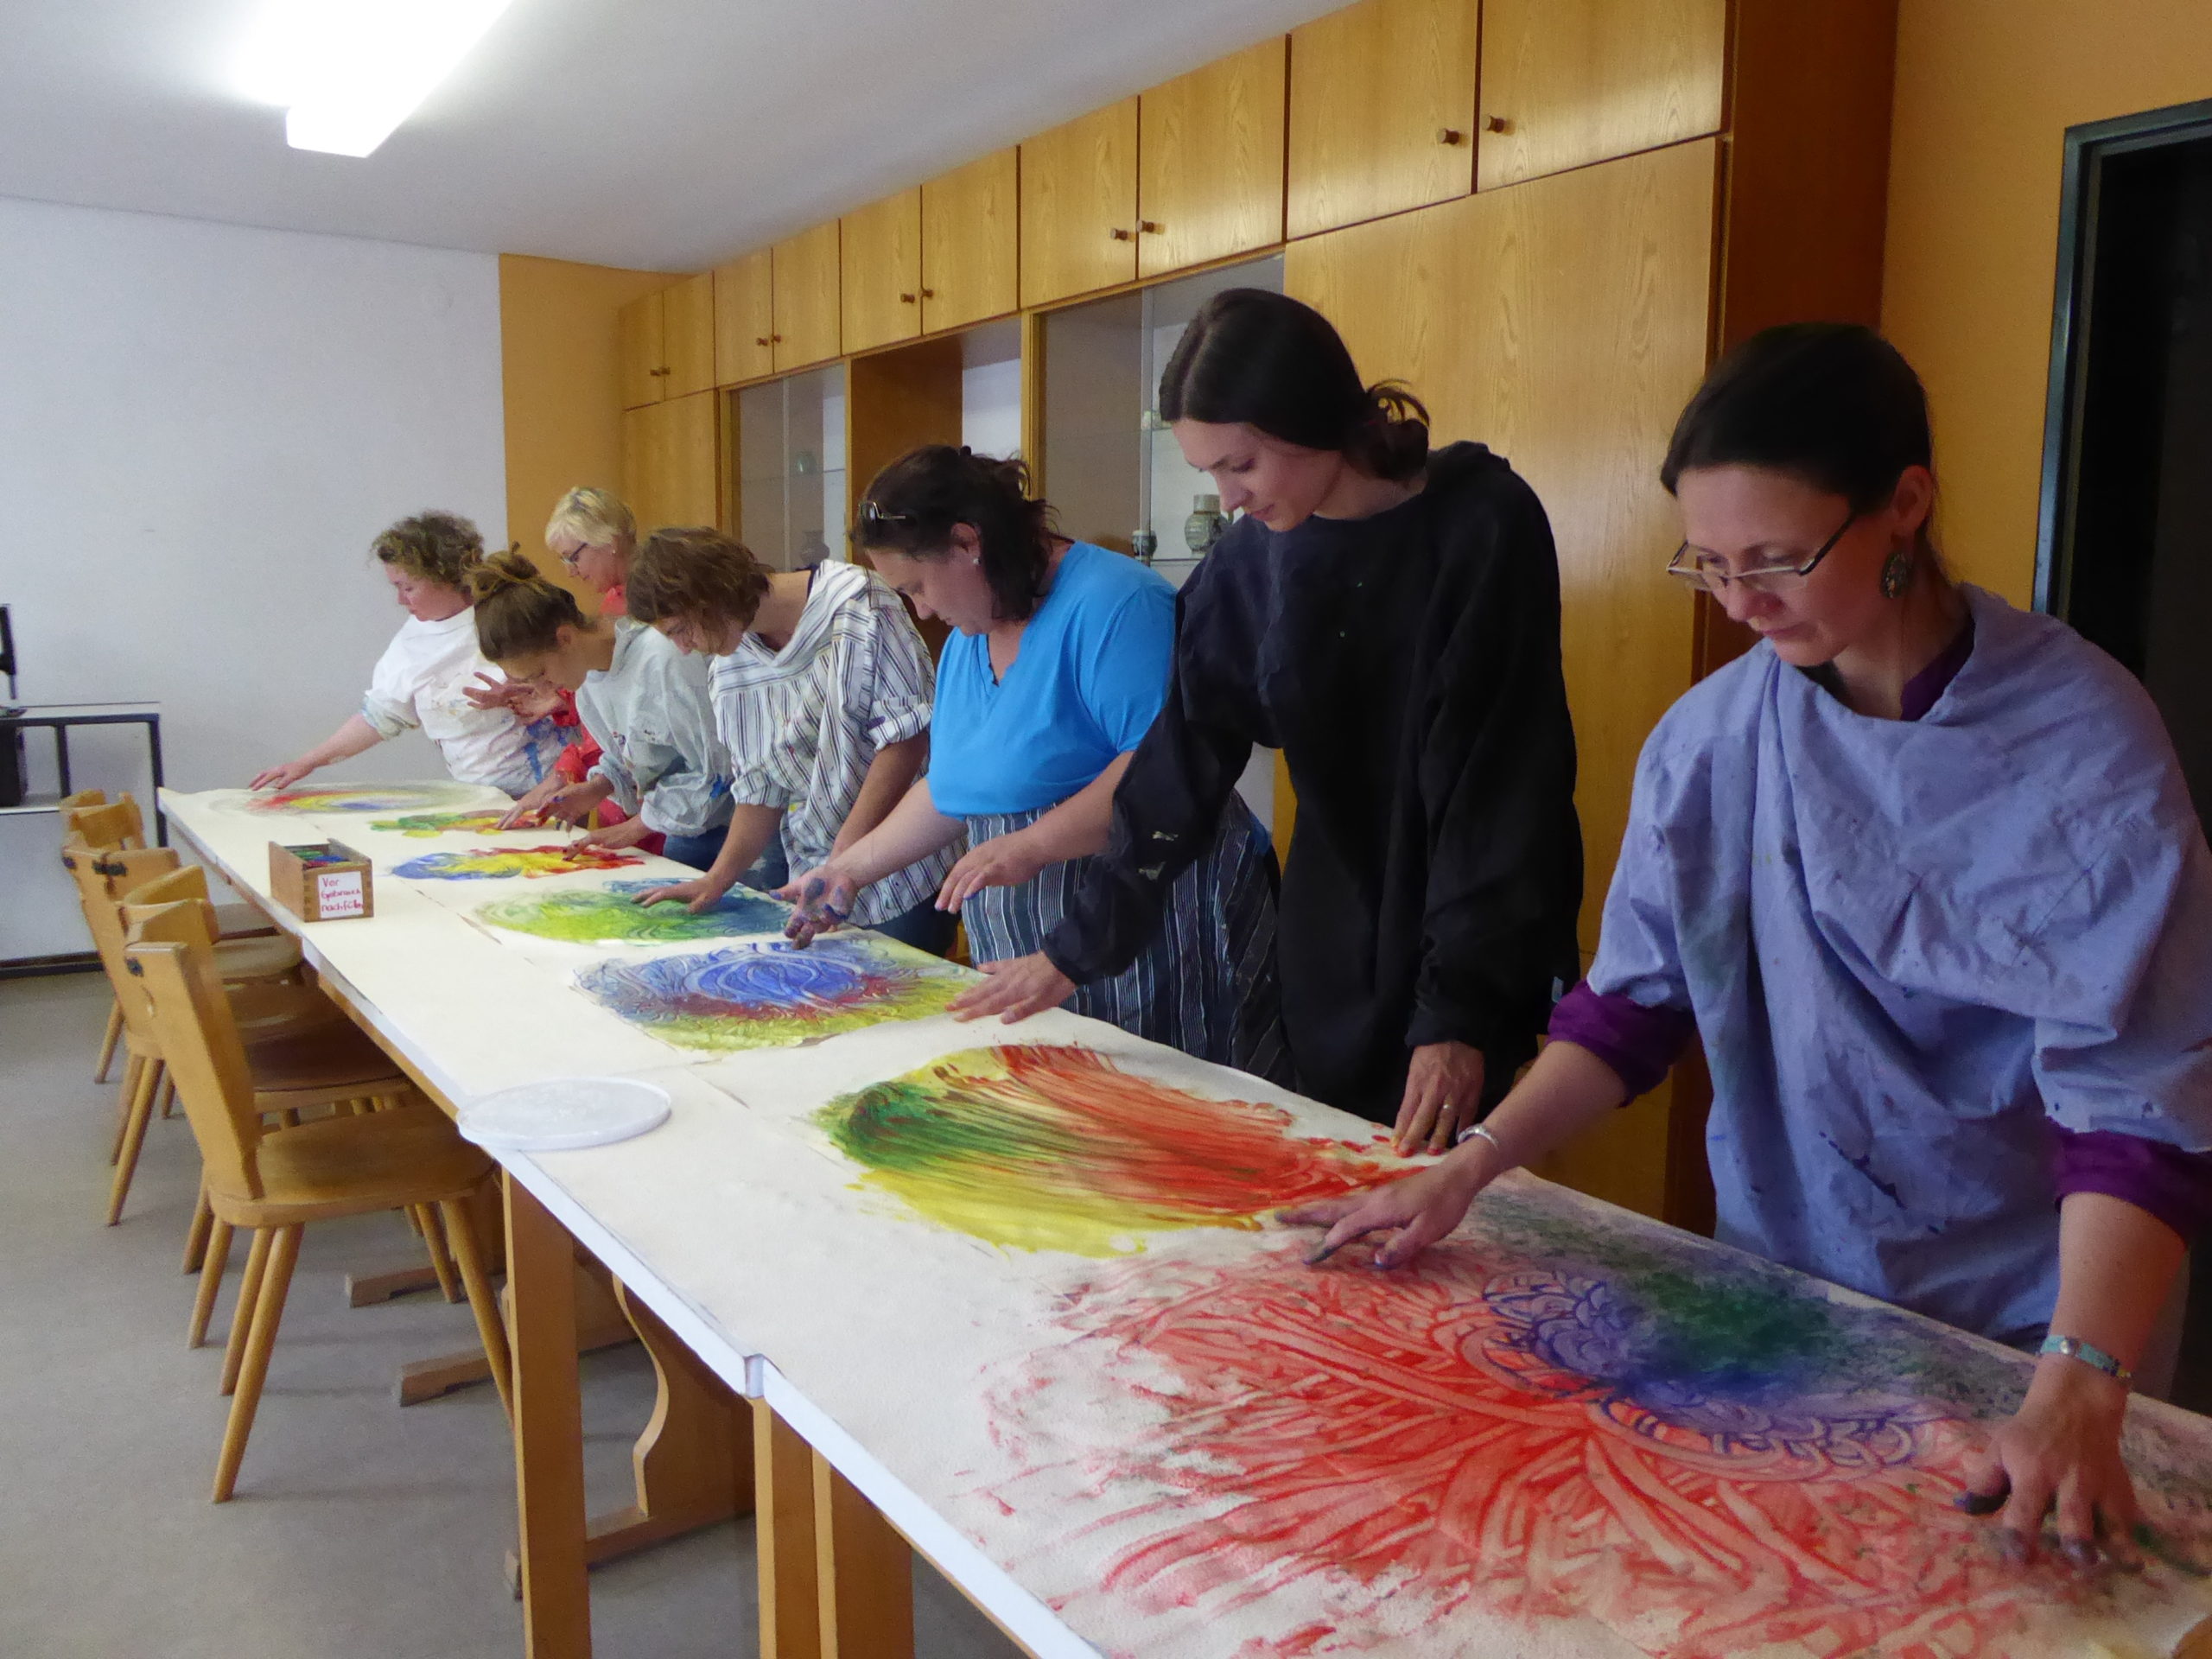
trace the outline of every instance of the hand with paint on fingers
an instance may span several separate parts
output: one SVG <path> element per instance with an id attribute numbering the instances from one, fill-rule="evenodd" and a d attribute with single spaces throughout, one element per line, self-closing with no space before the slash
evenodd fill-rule
<path id="1" fill-rule="evenodd" d="M 1323 1240 L 1306 1259 L 1316 1267 L 1350 1243 L 1379 1234 L 1387 1235 L 1376 1248 L 1372 1265 L 1383 1270 L 1405 1266 L 1428 1247 L 1449 1234 L 1463 1219 L 1474 1198 L 1498 1171 L 1494 1147 L 1479 1140 L 1469 1142 L 1445 1160 L 1414 1174 L 1359 1193 L 1282 1212 L 1277 1218 L 1287 1225 L 1326 1227 Z"/>
<path id="2" fill-rule="evenodd" d="M 617 823 L 589 830 L 580 838 L 581 844 L 612 849 L 635 847 L 653 832 L 640 817 L 632 816 Z"/>
<path id="3" fill-rule="evenodd" d="M 987 977 L 983 983 L 971 987 L 951 1002 L 948 1010 L 955 1020 L 963 1022 L 998 1014 L 1005 1024 L 1014 1024 L 1062 1003 L 1076 990 L 1076 985 L 1041 952 L 1028 956 L 976 964 Z"/>
<path id="4" fill-rule="evenodd" d="M 1020 886 L 1056 860 L 1040 848 L 1027 830 L 1018 830 L 974 845 L 952 868 L 942 886 L 935 905 L 940 912 L 958 912 L 966 899 L 983 888 Z"/>
<path id="5" fill-rule="evenodd" d="M 563 705 L 563 695 L 557 689 L 524 681 L 497 679 L 480 671 L 474 682 L 461 688 L 463 696 L 472 707 L 480 710 L 506 709 L 525 721 L 543 718 L 556 712 Z"/>
<path id="6" fill-rule="evenodd" d="M 1474 1122 L 1483 1096 L 1485 1076 L 1484 1058 L 1480 1050 L 1458 1041 L 1446 1041 L 1414 1047 L 1394 1133 L 1395 1149 L 1401 1155 L 1451 1150 L 1462 1129 Z"/>
<path id="7" fill-rule="evenodd" d="M 2001 1545 L 2008 1558 L 2023 1566 L 2033 1560 L 2047 1521 L 2055 1523 L 2057 1553 L 2078 1569 L 2093 1570 L 2103 1558 L 2125 1571 L 2139 1571 L 2142 1564 L 2134 1538 L 2142 1519 L 2119 1443 L 2128 1392 L 2126 1385 L 2073 1358 L 2050 1355 L 2041 1358 L 2026 1397 L 2016 1414 L 1993 1434 L 1989 1446 L 1970 1463 L 1966 1494 L 1955 1502 L 1970 1514 L 1997 1514 Z"/>
<path id="8" fill-rule="evenodd" d="M 580 783 L 563 784 L 549 779 L 529 791 L 500 824 L 501 828 L 519 827 L 526 807 L 533 813 L 537 823 L 559 822 L 575 825 L 588 821 L 596 806 L 613 794 L 613 786 L 600 778 L 588 778 Z M 555 786 L 547 791 L 547 783 Z"/>
<path id="9" fill-rule="evenodd" d="M 253 791 L 285 789 L 317 769 L 315 765 L 304 760 L 297 760 L 265 769 L 253 778 L 249 786 Z"/>
<path id="10" fill-rule="evenodd" d="M 832 861 L 801 874 L 778 891 L 776 896 L 793 904 L 796 908 L 785 928 L 786 937 L 802 950 L 811 944 L 817 936 L 849 922 L 856 901 L 859 885 Z"/>
<path id="11" fill-rule="evenodd" d="M 672 901 L 683 903 L 690 913 L 699 914 L 713 907 L 727 892 L 731 883 L 719 880 L 711 874 L 703 874 L 688 880 L 651 888 L 637 894 L 633 902 L 641 907 Z"/>

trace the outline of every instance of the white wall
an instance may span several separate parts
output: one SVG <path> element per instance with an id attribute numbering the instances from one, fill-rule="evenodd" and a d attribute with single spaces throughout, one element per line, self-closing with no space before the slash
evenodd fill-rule
<path id="1" fill-rule="evenodd" d="M 366 544 L 391 519 L 434 505 L 472 516 L 493 545 L 503 544 L 505 492 L 497 264 L 494 257 L 0 198 L 0 601 L 12 606 L 25 702 L 159 700 L 173 785 L 190 789 L 243 783 L 261 766 L 308 747 L 355 708 L 374 658 L 403 618 Z M 343 776 L 438 776 L 436 753 L 412 734 L 346 765 Z M 130 745 L 87 743 L 80 785 L 108 783 Z"/>

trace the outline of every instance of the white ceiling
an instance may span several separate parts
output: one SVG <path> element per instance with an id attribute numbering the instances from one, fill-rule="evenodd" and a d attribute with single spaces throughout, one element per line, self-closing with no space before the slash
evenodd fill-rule
<path id="1" fill-rule="evenodd" d="M 668 270 L 700 270 L 1334 9 L 1338 0 L 516 0 L 444 85 L 370 158 L 357 160 L 289 149 L 281 110 L 250 103 L 239 91 L 240 47 L 261 0 L 11 0 L 0 66 L 0 194 L 487 251 L 512 251 Z"/>

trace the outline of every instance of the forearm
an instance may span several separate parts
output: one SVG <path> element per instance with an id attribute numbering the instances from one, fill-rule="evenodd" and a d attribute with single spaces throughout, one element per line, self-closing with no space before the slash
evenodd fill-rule
<path id="1" fill-rule="evenodd" d="M 708 880 L 725 889 L 737 881 L 758 861 L 774 836 L 784 816 L 783 809 L 769 805 L 735 804 L 723 843 L 707 874 Z"/>
<path id="2" fill-rule="evenodd" d="M 1118 755 L 1090 785 L 1039 817 L 1024 833 L 1046 862 L 1056 862 L 1099 854 L 1107 845 L 1116 791 L 1132 760 L 1133 751 Z"/>
<path id="3" fill-rule="evenodd" d="M 1627 1088 L 1611 1067 L 1594 1054 L 1569 1041 L 1549 1042 L 1522 1077 L 1482 1125 L 1495 1143 L 1472 1135 L 1446 1159 L 1471 1186 L 1482 1185 L 1507 1169 L 1531 1165 L 1610 1115 L 1628 1098 Z"/>
<path id="4" fill-rule="evenodd" d="M 365 717 L 357 713 L 351 716 L 327 739 L 301 757 L 301 760 L 315 768 L 362 753 L 384 741 L 383 736 Z"/>
<path id="5" fill-rule="evenodd" d="M 871 761 L 856 797 L 832 846 L 831 857 L 840 856 L 880 826 L 907 796 L 927 761 L 930 739 L 925 732 L 880 748 Z"/>
<path id="6" fill-rule="evenodd" d="M 2051 1332 L 2089 1343 L 2131 1369 L 2140 1357 L 2166 1301 L 2185 1249 L 2184 1241 L 2164 1223 L 2126 1200 L 2100 1192 L 2079 1192 L 2066 1196 L 2060 1204 L 2060 1286 L 2050 1323 Z M 2057 1358 L 2044 1360 L 2045 1366 L 2075 1363 Z"/>
<path id="7" fill-rule="evenodd" d="M 912 864 L 950 844 L 965 830 L 963 822 L 937 811 L 925 779 L 916 780 L 880 825 L 833 857 L 837 868 L 860 887 Z"/>

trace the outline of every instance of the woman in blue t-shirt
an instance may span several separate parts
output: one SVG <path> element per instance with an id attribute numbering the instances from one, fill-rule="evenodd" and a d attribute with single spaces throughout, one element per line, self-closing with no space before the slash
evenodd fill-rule
<path id="1" fill-rule="evenodd" d="M 1174 635 L 1175 595 L 1166 582 L 1134 559 L 1054 534 L 1048 505 L 1027 497 L 1026 468 L 941 444 L 915 450 L 879 473 L 862 502 L 854 539 L 893 588 L 952 628 L 938 669 L 929 770 L 877 829 L 785 890 L 803 905 L 792 936 L 808 939 L 823 923 L 843 920 L 858 890 L 966 836 L 970 849 L 947 876 L 936 902 L 965 920 L 972 957 L 985 972 L 1044 948 L 1092 856 L 1107 849 L 1114 790 L 1166 697 Z M 1274 860 L 1263 830 L 1234 795 L 1217 822 L 1208 852 L 1174 880 L 1161 935 L 1126 972 L 1078 988 L 1067 1006 L 1197 1056 L 1264 1075 L 1282 1075 L 1286 1065 L 1274 979 Z"/>

